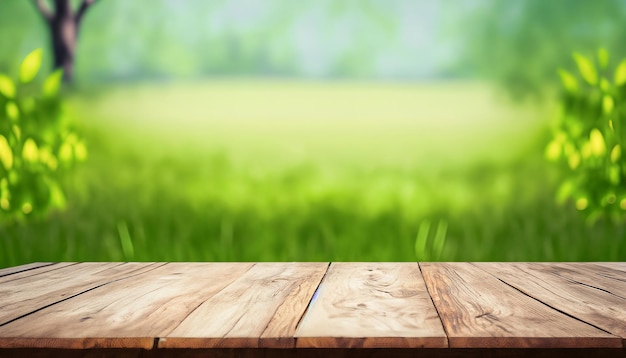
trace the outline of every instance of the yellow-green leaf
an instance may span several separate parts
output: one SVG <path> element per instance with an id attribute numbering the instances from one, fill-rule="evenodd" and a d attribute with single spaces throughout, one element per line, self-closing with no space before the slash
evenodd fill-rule
<path id="1" fill-rule="evenodd" d="M 608 95 L 605 95 L 603 98 L 603 103 L 602 101 L 603 106 L 603 110 L 606 115 L 610 114 L 612 111 L 614 107 L 614 101 L 612 97 Z"/>
<path id="2" fill-rule="evenodd" d="M 2 135 L 0 135 L 0 161 L 3 165 L 6 170 L 10 170 L 12 168 L 13 162 L 13 154 L 8 142 L 6 138 Z"/>
<path id="3" fill-rule="evenodd" d="M 6 105 L 6 113 L 8 117 L 9 118 L 13 120 L 18 120 L 19 118 L 19 109 L 15 103 L 16 102 L 9 101 Z"/>
<path id="4" fill-rule="evenodd" d="M 569 181 L 565 181 L 565 182 L 561 184 L 557 192 L 557 201 L 559 204 L 563 204 L 566 200 L 574 191 L 575 188 L 573 182 Z"/>
<path id="5" fill-rule="evenodd" d="M 606 68 L 607 64 L 608 66 L 609 55 L 608 51 L 604 48 L 600 48 L 597 54 L 599 66 L 602 68 Z"/>
<path id="6" fill-rule="evenodd" d="M 27 55 L 21 64 L 19 73 L 20 81 L 24 83 L 27 83 L 33 80 L 37 74 L 41 66 L 42 58 L 42 52 L 41 48 L 40 48 L 33 51 Z"/>
<path id="7" fill-rule="evenodd" d="M 32 212 L 33 208 L 32 204 L 29 202 L 24 202 L 22 206 L 22 210 L 24 214 L 30 214 Z"/>
<path id="8" fill-rule="evenodd" d="M 587 198 L 583 197 L 582 197 L 578 199 L 577 198 L 575 205 L 578 210 L 584 210 L 587 208 L 589 203 Z"/>
<path id="9" fill-rule="evenodd" d="M 613 163 L 614 163 L 618 162 L 621 157 L 621 148 L 619 144 L 616 144 L 611 151 L 610 158 Z"/>
<path id="10" fill-rule="evenodd" d="M 9 210 L 10 208 L 10 203 L 8 199 L 9 198 L 2 197 L 4 198 L 0 198 L 0 208 L 2 208 L 4 210 Z"/>
<path id="11" fill-rule="evenodd" d="M 13 125 L 12 128 L 12 130 L 15 136 L 18 140 L 21 138 L 21 130 L 19 126 L 15 125 Z"/>
<path id="12" fill-rule="evenodd" d="M 568 164 L 571 169 L 574 170 L 580 165 L 581 159 L 580 155 L 577 153 L 572 153 L 568 158 Z"/>
<path id="13" fill-rule="evenodd" d="M 39 151 L 36 143 L 32 138 L 28 138 L 24 143 L 22 150 L 22 157 L 27 161 L 34 162 L 38 161 L 39 155 Z"/>
<path id="14" fill-rule="evenodd" d="M 58 158 L 60 159 L 62 163 L 66 163 L 71 161 L 73 156 L 72 151 L 72 147 L 70 143 L 66 142 L 61 145 L 61 146 L 59 150 Z"/>
<path id="15" fill-rule="evenodd" d="M 600 88 L 605 92 L 609 92 L 611 88 L 610 82 L 605 78 L 601 78 L 600 81 Z"/>
<path id="16" fill-rule="evenodd" d="M 625 58 L 618 66 L 615 72 L 614 79 L 614 81 L 617 86 L 621 86 L 622 84 L 626 83 L 626 60 Z"/>
<path id="17" fill-rule="evenodd" d="M 558 140 L 554 140 L 550 142 L 546 148 L 545 153 L 546 158 L 551 161 L 555 161 L 558 160 L 562 153 L 562 144 L 557 141 Z"/>
<path id="18" fill-rule="evenodd" d="M 8 98 L 13 98 L 15 95 L 16 90 L 13 81 L 8 77 L 6 75 L 0 74 L 0 94 L 1 94 Z"/>
<path id="19" fill-rule="evenodd" d="M 575 93 L 578 89 L 578 82 L 574 76 L 566 70 L 560 69 L 559 68 L 558 73 L 561 79 L 561 81 L 564 87 L 567 91 L 571 93 Z"/>
<path id="20" fill-rule="evenodd" d="M 564 151 L 564 153 L 568 156 L 573 155 L 571 154 L 577 153 L 576 148 L 569 142 L 565 142 L 563 147 Z"/>
<path id="21" fill-rule="evenodd" d="M 55 96 L 58 92 L 61 85 L 63 73 L 63 69 L 58 69 L 51 73 L 46 79 L 43 85 L 43 92 L 44 96 L 51 97 Z"/>
<path id="22" fill-rule="evenodd" d="M 80 161 L 84 161 L 87 157 L 87 151 L 86 147 L 83 142 L 79 142 L 74 145 L 74 151 L 76 159 L 76 160 Z"/>
<path id="23" fill-rule="evenodd" d="M 65 196 L 59 185 L 53 182 L 50 186 L 50 200 L 54 206 L 62 209 L 66 207 L 66 201 Z"/>
<path id="24" fill-rule="evenodd" d="M 595 68 L 592 62 L 586 57 L 578 53 L 573 53 L 573 57 L 576 62 L 580 73 L 584 80 L 591 85 L 595 85 L 597 82 L 597 73 Z"/>
<path id="25" fill-rule="evenodd" d="M 614 165 L 609 168 L 609 179 L 612 184 L 617 185 L 620 183 L 620 170 L 619 166 L 615 165 Z"/>
<path id="26" fill-rule="evenodd" d="M 590 142 L 589 140 L 591 152 L 593 155 L 600 156 L 604 155 L 606 151 L 606 146 L 603 135 L 599 130 L 594 128 L 590 133 Z"/>

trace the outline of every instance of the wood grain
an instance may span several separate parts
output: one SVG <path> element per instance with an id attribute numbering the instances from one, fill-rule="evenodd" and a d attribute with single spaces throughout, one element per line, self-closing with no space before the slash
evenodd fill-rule
<path id="1" fill-rule="evenodd" d="M 269 349 L 247 348 L 211 348 L 209 349 L 154 349 L 150 350 L 134 349 L 91 349 L 87 350 L 57 349 L 52 350 L 38 349 L 7 349 L 0 351 L 2 358 L 102 358 L 106 357 L 119 358 L 262 358 L 415 358 L 554 358 L 562 357 L 571 358 L 624 358 L 624 351 L 620 349 L 488 349 L 451 349 L 447 348 L 435 349 L 401 349 L 387 348 L 383 349 L 323 348 Z"/>
<path id="2" fill-rule="evenodd" d="M 266 328 L 261 335 L 259 343 L 261 347 L 272 348 L 291 348 L 295 347 L 295 339 L 294 337 L 297 326 L 304 314 L 306 309 L 329 266 L 329 263 L 317 264 L 304 268 L 312 271 L 302 277 L 297 283 L 294 279 L 293 289 L 289 290 L 282 304 L 278 307 Z"/>
<path id="3" fill-rule="evenodd" d="M 5 277 L 7 281 L 0 283 L 0 325 L 44 307 L 66 299 L 72 296 L 95 288 L 149 267 L 144 264 L 132 263 L 92 263 L 70 264 L 57 269 L 51 269 L 43 273 L 33 274 L 28 271 Z"/>
<path id="4" fill-rule="evenodd" d="M 619 271 L 602 266 L 595 267 L 588 264 L 562 263 L 478 263 L 474 265 L 489 272 L 503 281 L 530 296 L 548 305 L 586 322 L 625 339 L 626 335 L 626 281 L 626 273 L 619 274 Z"/>
<path id="5" fill-rule="evenodd" d="M 252 348 L 261 346 L 268 347 L 275 346 L 282 347 L 294 345 L 293 333 L 295 332 L 297 322 L 304 312 L 307 303 L 328 267 L 328 263 L 257 263 L 249 271 L 223 290 L 203 303 L 195 310 L 175 329 L 159 342 L 158 348 L 200 348 L 223 347 Z"/>
<path id="6" fill-rule="evenodd" d="M 415 348 L 419 347 L 440 348 L 447 346 L 446 336 L 436 311 L 427 292 L 418 267 L 416 263 L 332 263 L 318 291 L 318 296 L 311 304 L 296 333 L 298 347 L 380 348 L 384 347 L 405 348 Z"/>
<path id="7" fill-rule="evenodd" d="M 37 269 L 38 268 L 46 266 L 54 265 L 56 263 L 46 262 L 34 262 L 36 263 L 31 263 L 23 265 L 1 269 L 0 270 L 0 277 L 9 275 L 20 272 Z"/>
<path id="8" fill-rule="evenodd" d="M 420 265 L 429 291 L 440 315 L 449 338 L 450 347 L 455 348 L 563 348 L 622 347 L 621 339 L 559 312 L 505 284 L 489 273 L 469 263 L 422 263 Z"/>
<path id="9" fill-rule="evenodd" d="M 155 338 L 164 336 L 172 330 L 202 303 L 225 287 L 249 269 L 254 264 L 202 263 L 167 263 L 133 276 L 84 293 L 71 299 L 34 313 L 0 328 L 0 347 L 16 348 L 21 347 L 83 348 L 153 348 Z M 145 264 L 139 264 L 147 268 L 152 266 Z"/>
<path id="10" fill-rule="evenodd" d="M 45 355 L 83 352 L 76 355 L 123 354 L 145 356 L 169 356 L 186 352 L 192 355 L 240 356 L 244 352 L 250 356 L 314 356 L 334 354 L 345 356 L 433 355 L 440 356 L 525 355 L 529 353 L 547 357 L 556 352 L 602 356 L 623 356 L 626 350 L 626 263 L 425 263 L 420 266 L 416 263 L 332 263 L 262 263 L 37 263 L 0 270 L 0 355 L 28 352 Z M 436 348 L 415 351 L 419 347 Z"/>
<path id="11" fill-rule="evenodd" d="M 602 266 L 606 268 L 608 268 L 612 270 L 620 270 L 618 271 L 626 272 L 626 262 L 595 262 L 591 263 L 581 263 L 584 265 L 591 265 Z"/>
<path id="12" fill-rule="evenodd" d="M 46 272 L 60 269 L 65 267 L 75 265 L 79 263 L 73 262 L 63 262 L 61 263 L 56 263 L 52 265 L 43 266 L 28 270 L 21 270 L 4 276 L 0 276 L 0 284 L 5 282 L 12 281 L 38 275 Z"/>

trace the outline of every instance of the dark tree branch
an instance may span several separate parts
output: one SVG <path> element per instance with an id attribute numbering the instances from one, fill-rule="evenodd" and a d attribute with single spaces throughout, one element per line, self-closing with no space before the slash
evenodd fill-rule
<path id="1" fill-rule="evenodd" d="M 44 0 L 34 0 L 34 3 L 39 11 L 46 21 L 50 23 L 52 20 L 54 15 Z"/>
<path id="2" fill-rule="evenodd" d="M 79 7 L 75 16 L 75 22 L 79 25 L 81 21 L 88 8 L 95 3 L 96 0 L 83 0 Z"/>

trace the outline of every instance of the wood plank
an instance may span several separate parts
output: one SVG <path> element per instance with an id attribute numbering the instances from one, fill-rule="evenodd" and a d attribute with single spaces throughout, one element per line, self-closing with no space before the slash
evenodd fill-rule
<path id="1" fill-rule="evenodd" d="M 54 265 L 54 263 L 50 262 L 34 262 L 36 263 L 31 263 L 13 267 L 3 268 L 5 269 L 0 269 L 0 277 L 10 275 L 21 272 L 35 269 L 46 266 Z"/>
<path id="2" fill-rule="evenodd" d="M 253 264 L 213 263 L 168 263 L 130 278 L 118 281 L 83 294 L 35 313 L 4 326 L 0 327 L 0 347 L 40 347 L 81 349 L 90 348 L 136 348 L 151 349 L 154 345 L 155 338 L 164 336 L 172 330 L 202 303 L 225 287 L 249 269 Z M 210 320 L 214 317 L 204 317 Z"/>
<path id="3" fill-rule="evenodd" d="M 437 348 L 447 347 L 446 336 L 436 311 L 428 294 L 417 263 L 332 263 L 318 291 L 318 296 L 311 304 L 296 333 L 297 347 L 344 348 L 416 348 L 420 347 Z"/>
<path id="4" fill-rule="evenodd" d="M 556 265 L 555 269 L 558 269 L 559 275 L 567 279 L 608 291 L 615 295 L 619 296 L 626 299 L 626 272 L 619 269 L 617 265 L 600 265 L 589 263 L 561 263 Z"/>
<path id="5" fill-rule="evenodd" d="M 421 263 L 420 265 L 429 291 L 440 315 L 449 338 L 450 348 L 590 348 L 610 347 L 617 348 L 622 346 L 621 339 L 557 311 L 505 284 L 489 273 L 469 263 Z"/>
<path id="6" fill-rule="evenodd" d="M 620 275 L 616 275 L 617 270 L 612 270 L 607 267 L 581 263 L 476 263 L 477 266 L 489 272 L 503 281 L 530 296 L 550 306 L 620 337 L 626 340 L 626 271 Z"/>
<path id="7" fill-rule="evenodd" d="M 45 272 L 56 270 L 69 266 L 76 265 L 79 263 L 75 262 L 62 262 L 60 263 L 56 263 L 52 265 L 44 266 L 39 267 L 34 269 L 15 272 L 9 275 L 1 276 L 0 279 L 0 285 L 2 283 L 19 279 L 23 279 L 27 277 L 35 276 L 41 274 Z"/>
<path id="8" fill-rule="evenodd" d="M 589 264 L 592 264 L 608 268 L 612 270 L 616 270 L 624 272 L 626 272 L 626 262 L 593 262 Z"/>
<path id="9" fill-rule="evenodd" d="M 134 349 L 90 349 L 86 350 L 68 349 L 7 349 L 0 351 L 1 358 L 102 358 L 106 357 L 119 358 L 223 358 L 329 358 L 333 357 L 344 358 L 484 358 L 553 358 L 557 357 L 576 358 L 624 358 L 624 351 L 620 349 L 526 349 L 473 349 L 469 348 L 453 349 L 402 349 L 388 348 L 384 349 L 322 348 L 268 349 L 247 348 L 212 348 L 208 349 L 154 349 L 150 350 Z"/>
<path id="10" fill-rule="evenodd" d="M 203 303 L 175 329 L 159 342 L 158 348 L 209 348 L 216 347 L 231 348 L 280 347 L 293 347 L 295 343 L 293 337 L 297 323 L 304 312 L 307 304 L 328 267 L 328 263 L 258 263 L 241 277 L 223 290 Z"/>
<path id="11" fill-rule="evenodd" d="M 24 276 L 4 282 L 0 285 L 0 326 L 10 321 L 67 298 L 129 275 L 135 272 L 146 268 L 146 264 L 132 263 L 102 263 L 90 262 L 73 265 L 68 265 L 59 269 L 50 270 L 36 275 L 30 275 L 26 272 L 10 276 L 11 277 L 24 274 Z"/>
<path id="12" fill-rule="evenodd" d="M 274 314 L 266 328 L 263 332 L 259 343 L 261 347 L 270 348 L 291 348 L 295 347 L 295 333 L 298 324 L 302 318 L 316 290 L 328 269 L 329 262 L 304 268 L 312 271 L 301 278 L 299 283 L 290 291 Z"/>

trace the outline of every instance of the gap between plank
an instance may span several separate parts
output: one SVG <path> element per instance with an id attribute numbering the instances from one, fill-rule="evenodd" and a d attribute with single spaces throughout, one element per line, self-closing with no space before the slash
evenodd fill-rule
<path id="1" fill-rule="evenodd" d="M 130 278 L 153 270 L 163 266 L 167 263 L 164 263 L 149 270 L 145 271 L 132 275 L 126 276 L 110 281 L 103 283 L 91 288 L 77 293 L 57 301 L 53 302 L 29 312 L 21 315 L 6 322 L 0 324 L 0 328 L 11 323 L 40 311 L 52 306 L 68 300 L 101 287 L 109 284 Z M 140 269 L 137 269 L 130 272 L 138 271 Z"/>
<path id="2" fill-rule="evenodd" d="M 254 262 L 246 271 L 242 272 L 240 276 L 227 285 L 223 287 L 211 296 L 202 301 L 187 314 L 173 327 L 168 331 L 163 333 L 163 337 L 155 337 L 156 348 L 158 349 L 158 342 L 162 340 L 165 341 L 168 335 L 181 325 L 186 319 L 202 305 L 209 300 L 221 292 L 225 289 L 230 286 L 248 272 L 255 266 L 258 264 Z"/>
<path id="3" fill-rule="evenodd" d="M 57 264 L 54 262 L 48 262 L 46 263 L 41 263 L 41 265 L 37 266 L 23 268 L 23 269 L 3 274 L 0 274 L 0 277 L 10 276 L 11 275 L 37 269 Z M 33 263 L 31 264 L 35 265 L 38 263 Z"/>
<path id="4" fill-rule="evenodd" d="M 2 282 L 4 283 L 9 282 L 34 276 L 62 269 L 79 264 L 81 262 L 75 262 L 71 263 L 67 264 L 69 265 L 52 268 L 48 270 L 40 272 L 32 272 L 32 274 L 27 276 L 19 277 L 15 277 L 8 279 Z M 14 273 L 21 273 L 31 271 L 36 269 L 45 268 L 49 268 L 54 265 L 58 265 L 60 263 L 53 263 L 50 265 L 42 266 L 35 268 L 25 270 Z M 1 277 L 6 277 L 12 275 L 10 274 L 6 274 L 8 275 L 0 276 Z"/>
<path id="5" fill-rule="evenodd" d="M 297 343 L 297 333 L 301 324 L 304 319 L 304 318 L 308 313 L 312 305 L 315 301 L 317 298 L 322 285 L 327 275 L 329 270 L 332 263 L 333 262 L 329 262 L 323 276 L 310 299 L 304 312 L 297 322 L 294 332 L 294 342 Z"/>
<path id="6" fill-rule="evenodd" d="M 528 297 L 556 311 L 578 321 L 586 324 L 591 326 L 612 336 L 623 340 L 623 338 L 612 333 L 602 328 L 584 320 L 572 315 L 541 300 L 533 296 L 519 288 L 515 286 L 510 284 L 496 276 L 490 272 L 481 268 L 473 263 L 469 263 L 471 264 L 480 270 L 492 276 L 501 282 Z"/>
<path id="7" fill-rule="evenodd" d="M 446 336 L 447 348 L 448 349 L 450 348 L 449 335 L 449 334 L 443 321 L 440 313 L 439 312 L 438 308 L 433 299 L 430 290 L 428 289 L 428 285 L 426 284 L 426 280 L 423 273 L 421 265 L 418 261 L 417 263 L 420 274 L 421 274 L 423 282 L 432 304 L 436 311 L 441 324 L 443 329 Z"/>

